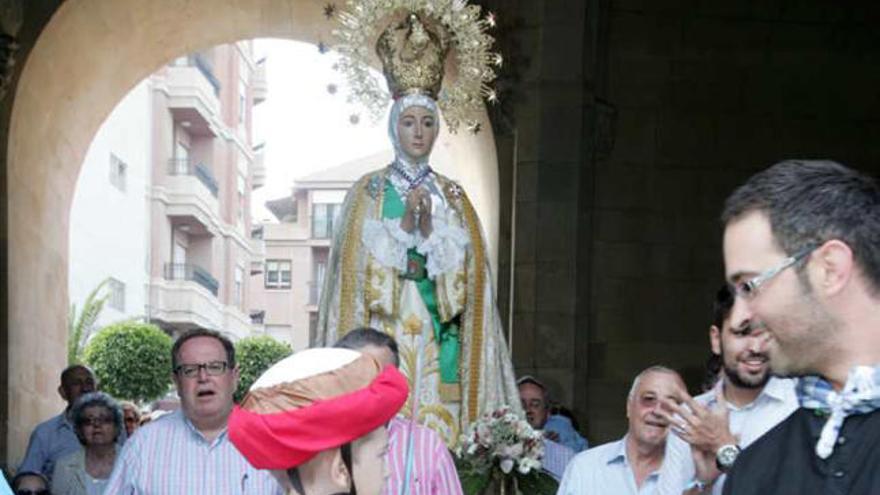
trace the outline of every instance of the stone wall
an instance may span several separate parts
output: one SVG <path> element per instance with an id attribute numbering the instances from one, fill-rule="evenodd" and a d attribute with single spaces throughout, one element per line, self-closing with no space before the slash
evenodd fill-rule
<path id="1" fill-rule="evenodd" d="M 548 382 L 554 397 L 574 407 L 593 442 L 613 439 L 625 431 L 624 397 L 632 377 L 643 368 L 659 362 L 682 370 L 693 392 L 702 377 L 712 296 L 722 281 L 718 214 L 725 195 L 752 173 L 786 157 L 827 157 L 880 175 L 879 118 L 880 39 L 871 28 L 880 14 L 873 2 L 837 3 L 813 1 L 711 2 L 693 0 L 492 2 L 489 7 L 520 19 L 503 43 L 522 47 L 530 62 L 515 85 L 519 95 L 511 105 L 518 146 L 502 164 L 502 197 L 509 197 L 504 178 L 516 177 L 516 219 L 501 236 L 512 236 L 514 273 L 513 350 L 518 373 L 534 373 Z M 613 125 L 613 149 L 607 154 L 609 122 Z M 509 267 L 511 255 L 502 251 L 501 259 Z"/>

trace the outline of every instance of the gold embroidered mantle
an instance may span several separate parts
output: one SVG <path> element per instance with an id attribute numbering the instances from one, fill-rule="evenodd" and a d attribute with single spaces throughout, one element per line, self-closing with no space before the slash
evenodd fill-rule
<path id="1" fill-rule="evenodd" d="M 437 303 L 442 322 L 459 318 L 461 341 L 459 360 L 460 388 L 439 383 L 438 347 L 430 330 L 430 316 L 413 282 L 399 278 L 398 270 L 378 263 L 364 246 L 362 233 L 367 219 L 381 219 L 386 168 L 363 176 L 350 190 L 344 202 L 334 237 L 321 297 L 318 326 L 315 345 L 331 345 L 346 332 L 360 326 L 371 326 L 394 336 L 400 347 L 401 369 L 410 378 L 411 396 L 404 408 L 404 414 L 410 414 L 416 386 L 412 381 L 418 360 L 418 335 L 425 341 L 421 358 L 418 413 L 420 422 L 435 429 L 451 447 L 461 431 L 481 414 L 506 404 L 521 414 L 520 403 L 511 362 L 497 310 L 486 251 L 479 220 L 469 200 L 460 187 L 444 176 L 436 174 L 431 178 L 432 201 L 439 206 L 434 214 L 445 216 L 446 222 L 466 230 L 469 241 L 459 266 L 435 277 Z"/>

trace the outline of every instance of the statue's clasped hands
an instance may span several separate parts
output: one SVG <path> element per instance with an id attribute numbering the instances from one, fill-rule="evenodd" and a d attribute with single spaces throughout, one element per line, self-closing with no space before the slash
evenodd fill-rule
<path id="1" fill-rule="evenodd" d="M 407 194 L 405 204 L 405 212 L 401 222 L 401 229 L 410 234 L 418 227 L 422 237 L 426 238 L 430 235 L 432 230 L 431 213 L 432 204 L 430 192 L 426 189 L 421 187 L 412 190 Z"/>

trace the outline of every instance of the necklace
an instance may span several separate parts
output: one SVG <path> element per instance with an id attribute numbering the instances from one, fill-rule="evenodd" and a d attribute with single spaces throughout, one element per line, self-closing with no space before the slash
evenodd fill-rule
<path id="1" fill-rule="evenodd" d="M 403 193 L 407 193 L 421 185 L 430 174 L 432 170 L 431 167 L 425 164 L 416 165 L 417 168 L 414 174 L 407 170 L 399 160 L 395 160 L 390 167 L 393 172 L 406 182 L 406 189 Z"/>

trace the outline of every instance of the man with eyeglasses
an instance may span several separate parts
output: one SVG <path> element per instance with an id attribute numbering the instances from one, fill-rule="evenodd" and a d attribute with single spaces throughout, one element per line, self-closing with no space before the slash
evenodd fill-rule
<path id="1" fill-rule="evenodd" d="M 231 341 L 218 332 L 202 329 L 187 331 L 178 338 L 172 349 L 172 375 L 181 403 L 180 409 L 147 424 L 127 443 L 122 451 L 109 481 L 106 494 L 149 494 L 153 495 L 242 493 L 253 494 L 281 494 L 281 488 L 268 472 L 254 469 L 229 440 L 227 430 L 228 419 L 233 405 L 233 394 L 238 383 L 239 373 L 235 360 L 235 351 Z"/>
<path id="2" fill-rule="evenodd" d="M 837 163 L 826 161 L 785 161 L 753 176 L 727 199 L 722 217 L 724 232 L 723 246 L 726 278 L 736 291 L 730 326 L 740 328 L 746 321 L 755 332 L 762 332 L 772 374 L 801 377 L 796 390 L 801 408 L 741 453 L 725 481 L 724 494 L 880 494 L 880 372 L 880 189 L 873 179 Z"/>
<path id="3" fill-rule="evenodd" d="M 766 341 L 763 330 L 752 331 L 746 320 L 741 327 L 731 327 L 730 315 L 734 300 L 731 288 L 725 285 L 716 294 L 713 311 L 713 322 L 709 330 L 709 340 L 713 356 L 720 364 L 719 376 L 711 390 L 692 399 L 684 390 L 677 401 L 665 401 L 669 411 L 664 411 L 675 435 L 670 436 L 667 454 L 671 475 L 662 480 L 657 492 L 668 495 L 722 494 L 725 478 L 724 473 L 732 467 L 741 451 L 790 415 L 798 406 L 794 381 L 770 376 L 767 354 L 764 349 Z"/>
<path id="4" fill-rule="evenodd" d="M 32 433 L 24 459 L 19 467 L 18 472 L 35 472 L 50 477 L 53 471 L 55 462 L 60 458 L 66 455 L 79 450 L 81 446 L 69 417 L 72 404 L 82 395 L 96 390 L 96 379 L 92 370 L 81 364 L 68 366 L 61 374 L 60 384 L 58 388 L 58 393 L 67 403 L 65 410 L 56 416 L 38 425 Z"/>
<path id="5" fill-rule="evenodd" d="M 634 380 L 626 402 L 626 413 L 629 427 L 626 435 L 620 440 L 591 448 L 576 455 L 565 470 L 557 495 L 613 494 L 618 495 L 655 495 L 660 480 L 668 476 L 665 459 L 669 422 L 661 413 L 664 399 L 676 399 L 686 387 L 679 374 L 673 370 L 662 366 L 653 366 L 640 372 Z"/>

